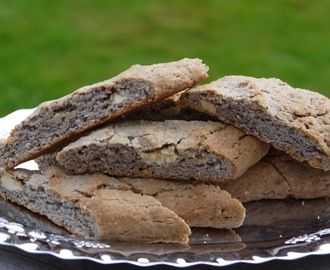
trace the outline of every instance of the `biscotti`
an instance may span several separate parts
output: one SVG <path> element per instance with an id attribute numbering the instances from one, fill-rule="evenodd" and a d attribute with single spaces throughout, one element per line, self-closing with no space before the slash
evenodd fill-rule
<path id="1" fill-rule="evenodd" d="M 259 79 L 245 76 L 227 76 L 208 84 L 198 86 L 182 94 L 181 99 L 183 103 L 203 112 L 207 112 L 223 121 L 231 124 L 260 139 L 272 144 L 276 148 L 286 152 L 299 161 L 306 161 L 313 167 L 325 170 L 330 170 L 330 100 L 318 93 L 292 87 L 278 79 L 271 78 L 267 79 L 263 78 Z"/>
<path id="2" fill-rule="evenodd" d="M 188 180 L 195 180 L 207 182 L 220 182 L 224 179 L 234 179 L 240 176 L 251 166 L 261 159 L 268 151 L 269 145 L 253 137 L 246 134 L 232 126 L 219 122 L 169 120 L 164 122 L 148 121 L 130 121 L 111 124 L 103 128 L 96 130 L 63 148 L 56 156 L 57 162 L 71 174 L 78 174 L 100 172 L 114 176 L 120 176 L 175 179 Z"/>
<path id="3" fill-rule="evenodd" d="M 232 196 L 243 203 L 266 199 L 283 199 L 287 198 L 304 199 L 312 199 L 326 197 L 330 197 L 330 172 L 314 168 L 310 166 L 305 162 L 301 162 L 297 161 L 285 153 L 280 151 L 276 152 L 272 151 L 260 161 L 249 169 L 239 178 L 234 181 L 226 181 L 220 185 L 221 189 L 228 191 Z"/>
<path id="4" fill-rule="evenodd" d="M 96 127 L 119 116 L 137 109 L 193 86 L 208 77 L 207 73 L 208 69 L 199 59 L 183 59 L 179 61 L 147 66 L 135 65 L 113 78 L 106 81 L 83 87 L 68 95 L 59 99 L 40 104 L 34 112 L 12 130 L 11 134 L 4 146 L 0 148 L 0 166 L 11 168 L 25 161 L 35 158 L 44 153 L 49 152 L 75 138 L 85 131 Z"/>
<path id="5" fill-rule="evenodd" d="M 204 227 L 226 229 L 230 229 L 240 227 L 243 223 L 245 216 L 245 209 L 241 203 L 227 192 L 214 185 L 198 183 L 192 183 L 185 181 L 175 181 L 160 179 L 134 178 L 119 178 L 120 181 L 129 185 L 135 192 L 154 197 L 162 203 L 162 205 L 172 210 L 179 216 L 184 219 L 187 224 L 191 227 Z"/>
<path id="6" fill-rule="evenodd" d="M 0 170 L 0 195 L 4 198 L 24 206 L 33 211 L 46 216 L 57 225 L 63 226 L 70 232 L 80 237 L 102 241 L 113 241 L 143 243 L 150 243 L 159 242 L 184 244 L 188 242 L 190 233 L 190 227 L 172 211 L 165 207 L 156 199 L 151 196 L 138 194 L 131 191 L 129 186 L 115 179 L 100 174 L 80 176 L 73 178 L 67 177 L 57 168 L 51 167 L 45 176 L 37 172 L 20 169 L 10 171 Z"/>

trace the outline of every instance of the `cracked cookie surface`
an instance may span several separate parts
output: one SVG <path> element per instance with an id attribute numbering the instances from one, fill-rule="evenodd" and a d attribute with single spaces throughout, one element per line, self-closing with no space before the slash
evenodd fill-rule
<path id="1" fill-rule="evenodd" d="M 246 134 L 234 127 L 221 122 L 169 120 L 164 122 L 146 121 L 135 121 L 123 122 L 109 125 L 101 129 L 96 130 L 74 142 L 61 150 L 56 157 L 59 164 L 72 174 L 80 174 L 88 172 L 100 172 L 111 175 L 118 176 L 163 178 L 212 182 L 220 182 L 228 178 L 234 179 L 242 175 L 247 169 L 258 161 L 267 153 L 269 145 L 253 137 Z"/>

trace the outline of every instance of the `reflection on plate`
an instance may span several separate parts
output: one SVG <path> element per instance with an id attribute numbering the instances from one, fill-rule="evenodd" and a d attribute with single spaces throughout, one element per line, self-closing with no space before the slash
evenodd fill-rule
<path id="1" fill-rule="evenodd" d="M 103 264 L 124 263 L 147 266 L 162 264 L 177 266 L 189 266 L 199 264 L 222 266 L 240 262 L 253 263 L 260 263 L 274 259 L 294 259 L 313 254 L 330 254 L 330 199 L 309 200 L 261 201 L 246 204 L 247 216 L 243 226 L 235 230 L 199 229 L 192 229 L 189 245 L 164 244 L 138 245 L 119 243 L 101 243 L 73 237 L 63 229 L 55 225 L 44 218 L 29 211 L 24 208 L 0 199 L 0 244 L 15 246 L 32 253 L 47 253 L 65 259 L 89 259 Z M 0 137 L 6 137 L 12 126 L 26 117 L 33 110 L 19 110 L 0 120 Z M 33 166 L 33 162 L 24 166 L 27 167 Z"/>

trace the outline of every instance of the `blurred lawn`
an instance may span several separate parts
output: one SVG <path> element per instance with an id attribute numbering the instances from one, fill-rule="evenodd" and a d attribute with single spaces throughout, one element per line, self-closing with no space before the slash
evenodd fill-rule
<path id="1" fill-rule="evenodd" d="M 330 97 L 330 0 L 271 0 L 267 1 L 259 0 L 140 0 L 30 0 L 0 0 L 0 117 L 19 108 L 33 107 L 46 100 L 57 98 L 71 92 L 79 87 L 112 77 L 135 63 L 146 64 L 171 61 L 187 57 L 200 57 L 210 68 L 210 81 L 225 75 L 238 74 L 260 77 L 278 77 L 294 86 L 318 91 Z"/>

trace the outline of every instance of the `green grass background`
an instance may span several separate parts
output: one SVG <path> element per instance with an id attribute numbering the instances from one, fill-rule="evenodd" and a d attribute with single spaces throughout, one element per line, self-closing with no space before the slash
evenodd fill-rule
<path id="1" fill-rule="evenodd" d="M 0 117 L 17 109 L 33 107 L 46 100 L 55 99 L 71 92 L 79 87 L 112 77 L 136 63 L 147 64 L 177 60 L 186 57 L 199 57 L 210 67 L 210 80 L 214 80 L 225 75 L 238 74 L 260 77 L 277 77 L 294 86 L 317 91 L 330 97 L 330 1 L 326 0 L 245 0 L 80 0 L 0 0 Z"/>

